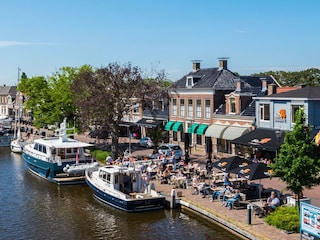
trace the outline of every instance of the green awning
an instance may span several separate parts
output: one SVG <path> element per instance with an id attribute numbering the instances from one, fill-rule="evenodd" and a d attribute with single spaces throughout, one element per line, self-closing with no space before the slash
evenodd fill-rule
<path id="1" fill-rule="evenodd" d="M 196 133 L 199 135 L 204 135 L 208 127 L 208 125 L 206 124 L 202 124 L 197 128 Z"/>
<path id="2" fill-rule="evenodd" d="M 172 131 L 183 131 L 183 123 L 181 122 L 175 122 L 172 128 Z"/>
<path id="3" fill-rule="evenodd" d="M 164 128 L 164 130 L 168 131 L 172 130 L 173 124 L 174 126 L 175 121 L 170 121 L 168 122 L 167 122 Z"/>
<path id="4" fill-rule="evenodd" d="M 200 124 L 195 123 L 191 125 L 192 126 L 188 128 L 188 133 L 196 133 L 196 131 L 198 127 Z"/>

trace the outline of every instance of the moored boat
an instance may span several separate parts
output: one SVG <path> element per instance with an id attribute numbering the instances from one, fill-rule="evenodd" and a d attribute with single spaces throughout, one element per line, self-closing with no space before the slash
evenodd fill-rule
<path id="1" fill-rule="evenodd" d="M 135 169 L 130 167 L 126 167 L 115 165 L 108 165 L 99 167 L 86 169 L 86 182 L 93 191 L 96 198 L 104 203 L 128 212 L 138 212 L 162 209 L 164 208 L 165 201 L 165 197 L 158 192 L 150 185 L 147 187 L 143 184 L 141 171 Z"/>
<path id="2" fill-rule="evenodd" d="M 20 128 L 19 128 L 17 132 L 16 138 L 15 136 L 11 141 L 10 146 L 11 151 L 15 153 L 22 153 L 22 150 L 24 146 L 26 143 L 22 137 L 21 135 Z"/>
<path id="3" fill-rule="evenodd" d="M 1 130 L 0 133 L 0 147 L 10 147 L 11 142 L 13 138 L 13 134 L 8 130 L 4 129 L 6 130 Z"/>
<path id="4" fill-rule="evenodd" d="M 27 164 L 30 171 L 45 179 L 60 185 L 65 184 L 78 184 L 85 183 L 85 168 L 97 166 L 97 163 L 93 161 L 93 159 L 91 155 L 87 153 L 86 148 L 93 146 L 87 143 L 76 140 L 67 136 L 66 118 L 62 124 L 61 122 L 60 128 L 58 132 L 58 136 L 53 136 L 36 139 L 31 143 L 26 144 L 23 148 L 22 155 L 23 159 Z M 68 169 L 73 169 L 73 171 L 68 171 Z"/>

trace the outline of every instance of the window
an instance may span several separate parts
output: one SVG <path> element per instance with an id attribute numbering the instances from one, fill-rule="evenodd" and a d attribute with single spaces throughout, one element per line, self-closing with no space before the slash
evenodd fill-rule
<path id="1" fill-rule="evenodd" d="M 178 135 L 176 131 L 173 131 L 173 141 L 178 141 Z"/>
<path id="2" fill-rule="evenodd" d="M 184 99 L 180 99 L 180 115 L 181 117 L 185 117 L 185 110 Z"/>
<path id="3" fill-rule="evenodd" d="M 296 115 L 298 110 L 303 108 L 305 106 L 301 105 L 292 105 L 291 108 L 292 118 L 291 116 L 291 121 L 293 124 L 296 120 Z"/>
<path id="4" fill-rule="evenodd" d="M 178 100 L 174 99 L 172 101 L 172 114 L 173 116 L 177 116 L 177 101 Z"/>
<path id="5" fill-rule="evenodd" d="M 269 121 L 270 119 L 270 105 L 268 104 L 260 104 L 260 120 L 262 120 Z"/>
<path id="6" fill-rule="evenodd" d="M 139 113 L 139 103 L 134 102 L 132 105 L 132 112 L 135 113 Z"/>
<path id="7" fill-rule="evenodd" d="M 234 98 L 229 98 L 229 114 L 235 114 L 236 112 L 236 99 Z"/>
<path id="8" fill-rule="evenodd" d="M 198 145 L 202 145 L 202 135 L 198 135 L 197 133 L 196 138 L 196 142 Z"/>
<path id="9" fill-rule="evenodd" d="M 193 85 L 193 77 L 187 77 L 186 87 L 187 86 L 188 87 L 192 87 Z"/>
<path id="10" fill-rule="evenodd" d="M 210 106 L 210 100 L 205 100 L 205 117 L 206 119 L 210 119 L 211 115 Z"/>
<path id="11" fill-rule="evenodd" d="M 193 103 L 192 99 L 188 99 L 188 117 L 193 117 Z"/>
<path id="12" fill-rule="evenodd" d="M 201 104 L 201 100 L 199 99 L 197 100 L 196 101 L 196 118 L 201 118 L 201 109 L 202 111 Z"/>

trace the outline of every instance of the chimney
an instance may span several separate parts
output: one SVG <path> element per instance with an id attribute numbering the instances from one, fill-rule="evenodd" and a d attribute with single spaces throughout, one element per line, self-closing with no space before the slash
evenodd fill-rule
<path id="1" fill-rule="evenodd" d="M 195 72 L 200 69 L 200 62 L 202 61 L 198 60 L 192 60 L 193 70 L 193 72 Z"/>
<path id="2" fill-rule="evenodd" d="M 267 79 L 265 77 L 261 77 L 263 78 L 260 78 L 262 85 L 262 89 L 261 90 L 262 92 L 266 92 L 268 90 L 267 83 Z"/>
<path id="3" fill-rule="evenodd" d="M 242 89 L 244 85 L 244 81 L 243 83 L 240 78 L 236 78 L 235 80 L 236 84 L 236 92 L 241 92 L 241 88 Z"/>
<path id="4" fill-rule="evenodd" d="M 276 93 L 276 84 L 272 83 L 268 85 L 268 95 L 271 95 Z"/>
<path id="5" fill-rule="evenodd" d="M 222 69 L 226 70 L 227 68 L 227 58 L 218 58 L 219 60 L 219 69 L 222 70 Z"/>

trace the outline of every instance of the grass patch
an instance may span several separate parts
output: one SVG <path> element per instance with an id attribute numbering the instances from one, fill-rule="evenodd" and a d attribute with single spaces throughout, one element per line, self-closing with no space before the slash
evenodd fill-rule
<path id="1" fill-rule="evenodd" d="M 106 151 L 100 150 L 94 150 L 92 151 L 91 152 L 92 156 L 98 161 L 104 164 L 106 164 L 106 157 L 112 153 Z"/>

